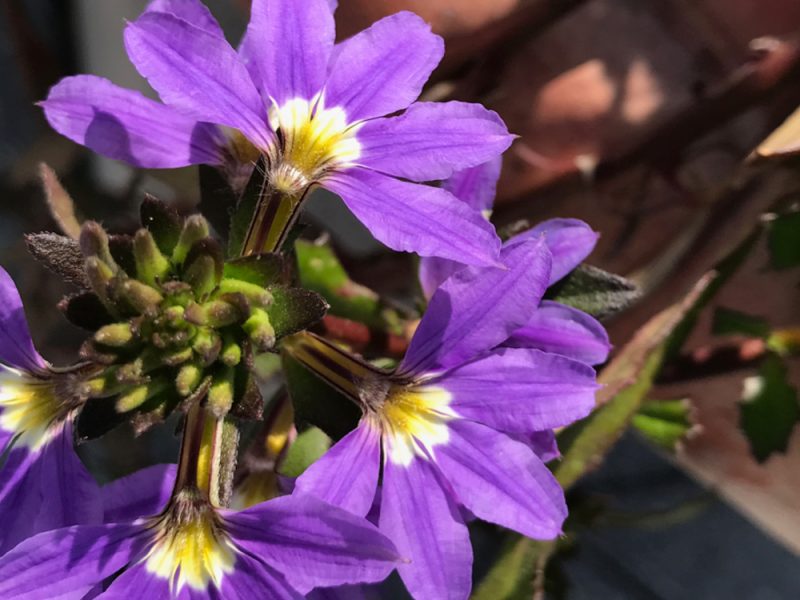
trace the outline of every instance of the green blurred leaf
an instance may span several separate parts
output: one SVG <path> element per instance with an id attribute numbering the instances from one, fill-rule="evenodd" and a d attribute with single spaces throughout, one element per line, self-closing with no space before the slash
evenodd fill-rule
<path id="1" fill-rule="evenodd" d="M 279 469 L 280 474 L 291 477 L 298 477 L 330 448 L 331 440 L 322 430 L 316 427 L 310 427 L 298 435 L 295 441 L 291 444 Z"/>
<path id="2" fill-rule="evenodd" d="M 473 592 L 471 600 L 529 600 L 534 597 L 537 588 L 544 584 L 536 578 L 542 575 L 537 572 L 544 567 L 548 559 L 555 549 L 555 541 L 538 541 L 522 537 L 513 537 L 498 553 L 500 557 Z"/>
<path id="3" fill-rule="evenodd" d="M 303 240 L 297 240 L 295 244 L 300 283 L 304 287 L 315 291 L 324 296 L 330 304 L 330 313 L 342 317 L 377 327 L 383 325 L 382 309 L 378 295 L 371 290 L 352 281 L 328 244 L 317 244 Z"/>
<path id="4" fill-rule="evenodd" d="M 750 337 L 766 339 L 770 333 L 770 327 L 766 320 L 762 318 L 735 310 L 722 307 L 718 307 L 714 313 L 712 327 L 712 332 L 716 335 L 744 335 Z"/>
<path id="5" fill-rule="evenodd" d="M 252 219 L 264 193 L 266 166 L 265 160 L 263 156 L 255 166 L 252 174 L 231 216 L 228 240 L 228 257 L 235 258 L 241 256 Z"/>
<path id="6" fill-rule="evenodd" d="M 320 320 L 326 314 L 327 304 L 319 294 L 305 289 L 281 286 L 274 286 L 269 288 L 273 296 L 273 303 L 265 309 L 269 316 L 271 324 L 275 331 L 276 339 L 307 329 Z"/>
<path id="7" fill-rule="evenodd" d="M 752 453 L 758 461 L 763 462 L 775 452 L 785 452 L 792 432 L 800 416 L 800 410 L 796 389 L 788 383 L 787 370 L 781 359 L 774 355 L 768 355 L 761 364 L 758 375 L 745 379 L 743 394 L 740 406 L 740 426 L 749 440 Z"/>
<path id="8" fill-rule="evenodd" d="M 545 297 L 588 313 L 600 319 L 608 317 L 625 309 L 639 297 L 639 292 L 636 286 L 627 279 L 588 265 L 581 265 L 566 277 L 549 289 Z"/>
<path id="9" fill-rule="evenodd" d="M 264 287 L 284 281 L 285 263 L 282 257 L 277 254 L 258 254 L 234 259 L 225 263 L 223 273 L 224 277 L 236 279 Z"/>
<path id="10" fill-rule="evenodd" d="M 281 356 L 288 389 L 295 413 L 295 420 L 299 430 L 308 424 L 318 427 L 334 440 L 339 440 L 356 427 L 361 416 L 361 411 L 351 400 L 330 386 L 284 352 Z"/>
<path id="11" fill-rule="evenodd" d="M 644 402 L 632 420 L 632 425 L 636 429 L 650 441 L 670 451 L 674 451 L 678 445 L 695 428 L 691 405 L 687 398 L 676 400 L 656 400 Z"/>
<path id="12" fill-rule="evenodd" d="M 776 269 L 786 269 L 800 265 L 800 211 L 779 216 L 769 224 L 768 243 L 772 266 Z"/>

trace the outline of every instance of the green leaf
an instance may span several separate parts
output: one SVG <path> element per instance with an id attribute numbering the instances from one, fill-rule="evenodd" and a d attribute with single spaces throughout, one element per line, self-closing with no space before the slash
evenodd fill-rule
<path id="1" fill-rule="evenodd" d="M 770 333 L 770 327 L 766 320 L 762 318 L 735 310 L 722 307 L 718 307 L 714 313 L 712 327 L 712 332 L 716 335 L 744 335 L 750 337 L 766 339 Z"/>
<path id="2" fill-rule="evenodd" d="M 378 295 L 371 290 L 352 281 L 331 248 L 325 244 L 317 244 L 303 240 L 297 240 L 295 244 L 300 282 L 302 286 L 315 291 L 324 296 L 330 304 L 330 312 L 335 315 L 377 327 L 383 325 L 382 310 Z"/>
<path id="3" fill-rule="evenodd" d="M 555 541 L 538 541 L 514 535 L 499 552 L 500 557 L 473 592 L 470 600 L 529 600 L 534 597 L 537 586 L 537 576 L 542 576 L 539 572 L 555 549 Z"/>
<path id="4" fill-rule="evenodd" d="M 279 468 L 279 474 L 290 477 L 298 477 L 330 448 L 331 440 L 322 430 L 316 427 L 310 427 L 298 435 L 296 439 L 290 446 Z"/>
<path id="5" fill-rule="evenodd" d="M 233 258 L 241 256 L 252 219 L 264 193 L 267 182 L 264 174 L 266 170 L 266 160 L 263 156 L 255 166 L 250 179 L 241 196 L 231 217 L 228 244 L 228 256 Z"/>
<path id="6" fill-rule="evenodd" d="M 625 309 L 638 298 L 640 294 L 636 286 L 627 279 L 588 265 L 581 265 L 566 277 L 549 289 L 545 297 L 588 313 L 600 319 L 608 317 Z"/>
<path id="7" fill-rule="evenodd" d="M 334 440 L 339 440 L 356 427 L 361 416 L 361 411 L 351 400 L 330 386 L 284 352 L 282 356 L 285 377 L 295 413 L 295 420 L 300 430 L 308 424 L 318 427 Z"/>
<path id="8" fill-rule="evenodd" d="M 769 224 L 768 244 L 771 260 L 771 265 L 776 269 L 786 269 L 800 265 L 800 211 L 779 216 Z"/>
<path id="9" fill-rule="evenodd" d="M 796 389 L 788 383 L 787 370 L 781 359 L 774 355 L 768 355 L 761 364 L 758 375 L 745 379 L 743 395 L 740 406 L 740 426 L 749 440 L 752 453 L 759 462 L 763 462 L 775 452 L 785 453 L 792 432 L 800 416 L 800 410 Z"/>
<path id="10" fill-rule="evenodd" d="M 279 254 L 260 254 L 229 260 L 224 267 L 224 277 L 236 279 L 264 287 L 284 281 L 285 262 Z"/>
<path id="11" fill-rule="evenodd" d="M 326 313 L 328 306 L 324 299 L 318 294 L 307 289 L 279 286 L 273 286 L 268 289 L 273 296 L 273 303 L 265 309 L 269 316 L 270 323 L 274 329 L 276 339 L 307 329 L 321 319 Z"/>
<path id="12" fill-rule="evenodd" d="M 632 420 L 632 425 L 636 429 L 650 441 L 670 451 L 674 451 L 694 428 L 691 404 L 686 398 L 677 400 L 657 400 L 644 402 Z"/>

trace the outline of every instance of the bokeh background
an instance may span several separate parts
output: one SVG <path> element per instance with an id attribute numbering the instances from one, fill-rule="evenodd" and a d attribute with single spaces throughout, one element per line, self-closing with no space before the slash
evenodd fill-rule
<path id="1" fill-rule="evenodd" d="M 614 345 L 621 346 L 650 316 L 676 299 L 781 196 L 799 192 L 797 164 L 776 168 L 741 167 L 751 150 L 800 104 L 800 3 L 795 0 L 341 0 L 337 18 L 340 37 L 354 33 L 382 16 L 407 8 L 420 14 L 446 39 L 448 52 L 425 94 L 429 99 L 480 101 L 501 114 L 518 139 L 506 156 L 494 220 L 502 225 L 523 218 L 582 217 L 603 235 L 590 263 L 633 278 L 644 288 L 643 300 L 608 324 Z M 554 566 L 557 598 L 796 599 L 800 595 L 800 433 L 795 431 L 786 450 L 761 463 L 753 459 L 738 423 L 743 379 L 752 374 L 756 362 L 741 357 L 719 369 L 679 370 L 659 385 L 654 394 L 666 398 L 692 398 L 698 427 L 678 452 L 668 455 L 628 434 L 603 465 L 574 490 L 580 505 L 602 504 L 607 509 Z M 53 306 L 68 289 L 27 255 L 22 234 L 56 228 L 46 208 L 38 179 L 40 161 L 50 163 L 74 197 L 79 211 L 114 228 L 130 227 L 143 190 L 189 206 L 198 200 L 196 172 L 142 172 L 92 155 L 49 130 L 35 102 L 62 76 L 83 71 L 152 93 L 128 62 L 121 37 L 125 19 L 135 19 L 146 0 L 5 0 L 0 4 L 0 262 L 18 280 L 39 349 L 56 363 L 68 360 L 82 339 Z M 413 291 L 413 262 L 406 256 L 389 255 L 329 196 L 316 197 L 307 219 L 334 226 L 334 240 L 354 278 L 398 302 L 408 302 Z M 766 247 L 757 249 L 714 304 L 766 317 L 776 327 L 798 326 L 798 272 L 769 270 Z M 82 456 L 105 479 L 146 463 L 170 457 L 177 445 L 167 431 L 154 433 L 156 444 L 133 440 L 127 431 L 112 434 L 111 439 L 89 444 Z M 248 0 L 207 1 L 234 44 L 247 22 Z M 711 310 L 704 314 L 688 345 L 690 359 L 723 343 L 710 335 Z M 92 444 L 114 449 L 113 461 L 92 449 Z M 790 383 L 800 384 L 800 369 L 791 362 Z M 490 555 L 494 548 L 477 540 L 479 554 Z"/>

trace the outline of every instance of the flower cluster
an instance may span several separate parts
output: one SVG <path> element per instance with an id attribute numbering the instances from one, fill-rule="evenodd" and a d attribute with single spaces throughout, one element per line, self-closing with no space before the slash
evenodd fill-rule
<path id="1" fill-rule="evenodd" d="M 55 86 L 41 106 L 54 129 L 99 153 L 140 167 L 171 168 L 204 163 L 220 169 L 236 205 L 227 250 L 201 214 L 184 215 L 150 196 L 141 204 L 142 227 L 130 234 L 108 234 L 97 222 L 84 222 L 79 241 L 50 234 L 34 254 L 81 287 L 59 305 L 69 319 L 90 332 L 74 365 L 56 369 L 34 349 L 18 292 L 7 272 L 0 270 L 0 442 L 6 453 L 0 468 L 0 595 L 4 598 L 299 598 L 324 594 L 358 595 L 360 585 L 379 583 L 395 569 L 415 599 L 467 598 L 472 584 L 468 522 L 479 518 L 539 540 L 559 536 L 567 512 L 563 493 L 545 463 L 559 455 L 553 430 L 585 417 L 594 407 L 595 365 L 604 362 L 610 347 L 603 327 L 587 314 L 547 299 L 548 288 L 574 270 L 591 252 L 597 236 L 581 221 L 551 220 L 502 242 L 488 219 L 503 152 L 513 139 L 498 116 L 476 104 L 417 102 L 423 86 L 442 56 L 443 43 L 416 14 L 399 13 L 340 43 L 334 43 L 333 8 L 328 0 L 254 0 L 247 33 L 235 50 L 200 0 L 154 0 L 124 34 L 128 56 L 161 98 L 159 102 L 94 76 L 69 77 Z M 388 248 L 420 254 L 420 285 L 428 304 L 401 360 L 392 367 L 323 337 L 315 326 L 329 308 L 325 298 L 302 287 L 290 243 L 298 215 L 314 185 L 331 190 Z M 344 396 L 361 418 L 297 479 L 280 478 L 276 469 L 297 438 L 292 416 L 295 390 L 265 406 L 257 380 L 256 358 L 275 353 L 329 393 Z M 102 487 L 97 484 L 74 451 L 73 441 L 128 422 L 137 433 L 158 425 L 174 412 L 180 414 L 181 450 L 177 464 L 148 467 Z M 250 453 L 240 441 L 253 420 L 264 420 Z M 248 470 L 254 463 L 269 475 L 264 486 Z"/>

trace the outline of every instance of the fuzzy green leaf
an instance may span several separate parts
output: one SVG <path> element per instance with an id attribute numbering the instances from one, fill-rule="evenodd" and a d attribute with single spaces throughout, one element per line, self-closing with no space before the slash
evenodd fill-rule
<path id="1" fill-rule="evenodd" d="M 588 313 L 600 319 L 608 317 L 625 309 L 637 299 L 640 294 L 636 286 L 629 280 L 588 265 L 581 265 L 566 277 L 549 289 L 545 297 Z"/>
<path id="2" fill-rule="evenodd" d="M 273 296 L 273 303 L 265 309 L 268 314 L 277 339 L 287 335 L 307 329 L 321 319 L 325 314 L 328 306 L 324 299 L 317 293 L 305 289 L 280 286 L 274 286 L 269 289 Z"/>

